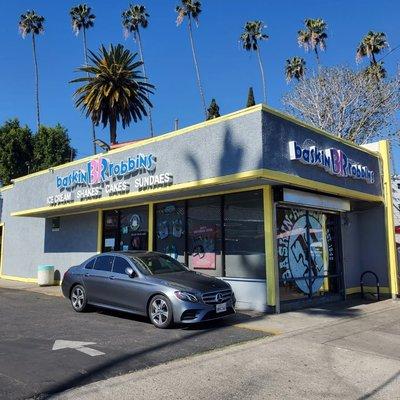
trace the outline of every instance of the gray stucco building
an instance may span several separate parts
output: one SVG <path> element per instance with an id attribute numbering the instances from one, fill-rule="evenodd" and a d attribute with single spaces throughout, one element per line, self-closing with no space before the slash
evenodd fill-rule
<path id="1" fill-rule="evenodd" d="M 146 249 L 164 252 L 187 264 L 189 268 L 230 281 L 241 308 L 280 310 L 296 305 L 337 299 L 360 291 L 360 274 L 367 269 L 377 273 L 383 292 L 395 296 L 398 292 L 388 148 L 384 141 L 363 148 L 339 139 L 262 105 L 258 105 L 219 118 L 83 159 L 16 179 L 11 186 L 0 188 L 1 278 L 35 281 L 38 265 L 51 264 L 55 266 L 59 281 L 68 267 L 78 264 L 98 252 L 113 250 Z"/>

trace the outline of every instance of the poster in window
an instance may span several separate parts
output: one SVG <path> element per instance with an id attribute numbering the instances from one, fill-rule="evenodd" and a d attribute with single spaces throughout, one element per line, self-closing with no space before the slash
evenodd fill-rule
<path id="1" fill-rule="evenodd" d="M 192 255 L 192 265 L 194 269 L 205 269 L 216 270 L 216 255 L 215 251 L 216 235 L 216 231 L 215 227 L 211 226 L 202 226 L 193 231 L 194 245 Z"/>

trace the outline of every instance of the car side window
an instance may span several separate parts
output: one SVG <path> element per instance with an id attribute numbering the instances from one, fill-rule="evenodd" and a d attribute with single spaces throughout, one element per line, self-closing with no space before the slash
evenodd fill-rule
<path id="1" fill-rule="evenodd" d="M 96 270 L 107 271 L 111 272 L 112 266 L 113 261 L 114 257 L 109 255 L 105 255 L 97 257 L 94 265 L 94 269 Z"/>
<path id="2" fill-rule="evenodd" d="M 92 259 L 88 262 L 87 263 L 86 262 L 85 269 L 92 269 L 94 265 L 95 259 L 96 258 Z"/>
<path id="3" fill-rule="evenodd" d="M 116 256 L 114 260 L 113 268 L 112 271 L 116 273 L 123 274 L 125 274 L 125 270 L 127 267 L 131 267 L 131 266 L 128 261 L 121 257 L 117 256 Z"/>

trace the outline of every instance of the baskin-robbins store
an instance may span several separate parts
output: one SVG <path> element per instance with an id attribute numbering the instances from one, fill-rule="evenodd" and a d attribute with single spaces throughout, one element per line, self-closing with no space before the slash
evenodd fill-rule
<path id="1" fill-rule="evenodd" d="M 58 280 L 69 266 L 78 264 L 94 254 L 114 250 L 154 250 L 166 253 L 186 264 L 190 269 L 229 281 L 235 292 L 238 308 L 276 311 L 341 299 L 360 291 L 360 275 L 367 270 L 375 272 L 379 278 L 382 294 L 395 297 L 398 291 L 389 163 L 388 143 L 383 141 L 363 147 L 336 138 L 262 105 L 258 105 L 219 118 L 125 146 L 105 153 L 18 178 L 9 186 L 0 188 L 1 278 L 35 282 L 38 264 L 54 264 Z M 375 290 L 371 281 L 367 290 Z"/>

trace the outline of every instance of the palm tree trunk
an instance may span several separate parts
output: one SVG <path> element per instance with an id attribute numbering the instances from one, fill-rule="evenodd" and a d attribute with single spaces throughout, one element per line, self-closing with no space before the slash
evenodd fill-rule
<path id="1" fill-rule="evenodd" d="M 39 94 L 39 79 L 38 66 L 36 52 L 35 36 L 32 32 L 33 57 L 34 58 L 35 74 L 35 90 L 36 104 L 37 124 L 37 132 L 39 132 L 40 126 L 40 115 Z"/>
<path id="2" fill-rule="evenodd" d="M 116 139 L 117 135 L 116 130 L 117 127 L 116 118 L 114 115 L 111 115 L 109 119 L 110 129 L 110 143 L 111 145 L 116 143 Z"/>
<path id="3" fill-rule="evenodd" d="M 320 69 L 320 60 L 318 50 L 316 46 L 314 47 L 314 51 L 316 55 L 317 68 L 319 72 Z"/>
<path id="4" fill-rule="evenodd" d="M 265 79 L 264 70 L 261 58 L 260 51 L 259 47 L 257 47 L 257 53 L 260 70 L 261 74 L 263 89 L 263 93 L 264 103 L 267 104 L 266 88 L 266 84 Z"/>
<path id="5" fill-rule="evenodd" d="M 144 60 L 142 48 L 142 45 L 140 33 L 138 27 L 134 33 L 135 40 L 137 41 L 139 50 L 140 59 L 142 63 L 142 68 L 143 74 L 147 82 L 147 77 Z M 154 131 L 153 127 L 152 116 L 151 107 L 149 106 L 148 105 L 147 110 L 149 119 L 150 131 L 151 137 L 155 136 L 154 135 Z M 146 97 L 149 98 L 149 94 L 146 94 Z"/>
<path id="6" fill-rule="evenodd" d="M 87 47 L 86 29 L 87 28 L 83 27 L 83 40 L 84 56 L 85 66 L 89 65 L 88 64 Z M 95 126 L 92 120 L 92 141 L 93 149 L 93 153 L 95 156 L 97 152 L 96 150 L 96 146 L 95 142 L 96 138 Z M 89 73 L 87 73 L 87 76 L 89 76 Z"/>
<path id="7" fill-rule="evenodd" d="M 196 55 L 192 31 L 192 26 L 190 14 L 189 13 L 188 20 L 188 24 L 189 36 L 191 44 L 192 52 L 194 63 L 197 79 L 197 81 L 200 93 L 202 103 L 204 111 L 205 117 L 206 120 L 207 118 L 207 109 L 205 101 L 205 98 L 203 90 L 201 83 L 199 68 Z"/>

